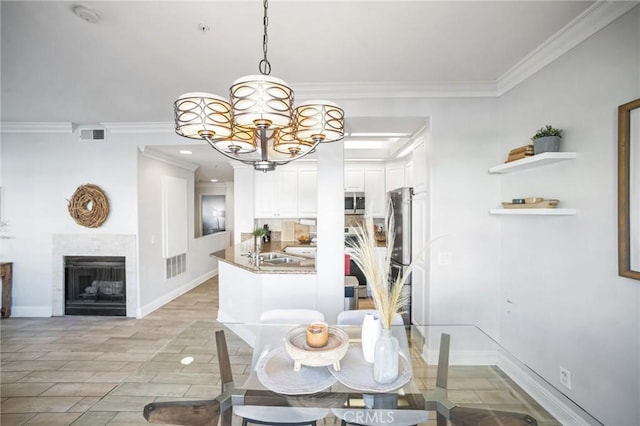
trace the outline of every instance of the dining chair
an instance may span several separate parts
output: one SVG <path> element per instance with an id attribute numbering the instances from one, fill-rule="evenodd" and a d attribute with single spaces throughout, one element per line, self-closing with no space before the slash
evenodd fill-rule
<path id="1" fill-rule="evenodd" d="M 324 314 L 320 311 L 309 309 L 275 309 L 264 311 L 260 316 L 260 323 L 277 324 L 291 324 L 295 325 L 321 321 L 325 320 Z"/>
<path id="2" fill-rule="evenodd" d="M 378 313 L 378 311 L 374 309 L 361 309 L 359 310 L 346 310 L 339 313 L 337 317 L 337 325 L 362 325 L 366 313 Z M 397 312 L 392 319 L 392 325 L 405 325 L 401 315 Z"/>
<path id="3" fill-rule="evenodd" d="M 274 407 L 250 405 L 244 405 L 242 406 L 233 406 L 233 413 L 242 418 L 242 425 L 245 426 L 249 423 L 263 425 L 285 425 L 289 426 L 300 425 L 308 425 L 317 426 L 317 421 L 324 418 L 330 413 L 330 409 L 320 408 L 311 408 L 297 409 L 294 407 Z M 264 324 L 270 324 L 295 325 L 306 324 L 325 320 L 324 314 L 320 311 L 308 309 L 275 309 L 263 312 L 260 317 L 260 322 Z"/>

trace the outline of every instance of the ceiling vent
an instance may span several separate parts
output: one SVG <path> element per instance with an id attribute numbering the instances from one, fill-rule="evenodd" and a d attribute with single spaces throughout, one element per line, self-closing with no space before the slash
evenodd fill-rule
<path id="1" fill-rule="evenodd" d="M 104 128 L 96 127 L 83 127 L 79 129 L 80 141 L 104 141 L 106 138 L 106 131 Z"/>

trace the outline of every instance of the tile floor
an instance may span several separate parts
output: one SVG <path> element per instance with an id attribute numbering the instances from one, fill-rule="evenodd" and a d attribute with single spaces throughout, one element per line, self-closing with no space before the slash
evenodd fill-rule
<path id="1" fill-rule="evenodd" d="M 224 327 L 215 320 L 217 313 L 217 276 L 142 319 L 95 317 L 12 318 L 1 320 L 0 424 L 4 426 L 21 425 L 148 425 L 142 415 L 143 406 L 154 401 L 209 399 L 219 393 L 220 388 L 215 346 L 214 332 Z M 488 404 L 495 409 L 529 412 L 542 425 L 559 425 L 552 417 L 498 369 L 490 367 L 450 367 L 450 400 L 467 405 Z M 227 330 L 226 335 L 236 383 L 242 383 L 251 362 L 251 348 Z M 436 366 L 426 366 L 422 369 L 414 369 L 417 385 L 425 389 L 434 388 Z M 187 353 L 195 360 L 187 366 L 179 362 Z M 324 424 L 334 424 L 335 419 L 328 418 Z M 426 424 L 435 426 L 435 419 Z"/>

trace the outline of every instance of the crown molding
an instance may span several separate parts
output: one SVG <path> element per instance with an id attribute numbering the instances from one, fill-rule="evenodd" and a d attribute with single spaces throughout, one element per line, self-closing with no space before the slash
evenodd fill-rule
<path id="1" fill-rule="evenodd" d="M 0 133 L 58 133 L 71 134 L 74 130 L 73 124 L 70 122 L 0 122 Z"/>
<path id="2" fill-rule="evenodd" d="M 615 1 L 599 0 L 565 26 L 501 76 L 496 80 L 497 96 L 502 95 L 527 79 L 555 60 L 602 29 L 629 11 L 640 3 L 639 1 Z"/>
<path id="3" fill-rule="evenodd" d="M 195 171 L 200 165 L 189 162 L 177 159 L 164 154 L 164 153 L 157 151 L 145 146 L 138 146 L 139 153 L 145 157 L 155 160 L 159 161 L 179 167 L 191 171 Z"/>
<path id="4" fill-rule="evenodd" d="M 497 88 L 495 82 L 488 81 L 470 82 L 438 82 L 417 81 L 413 82 L 355 82 L 351 83 L 343 82 L 314 84 L 304 83 L 290 85 L 295 88 L 296 100 L 308 100 L 320 97 L 334 99 L 360 99 L 439 98 L 482 97 L 497 97 Z"/>
<path id="5" fill-rule="evenodd" d="M 150 133 L 174 133 L 174 124 L 171 122 L 108 122 L 101 124 L 112 133 L 115 134 Z"/>
<path id="6" fill-rule="evenodd" d="M 431 82 L 423 81 L 401 82 L 342 82 L 313 84 L 307 83 L 292 84 L 298 100 L 308 100 L 320 98 L 326 98 L 338 100 L 385 99 L 458 98 L 499 97 L 523 82 L 546 66 L 638 5 L 640 1 L 619 1 L 599 0 L 494 81 L 466 82 Z M 73 133 L 75 126 L 70 122 L 0 122 L 0 133 Z M 100 124 L 113 133 L 127 134 L 156 133 L 173 133 L 174 129 L 173 122 L 109 122 Z"/>

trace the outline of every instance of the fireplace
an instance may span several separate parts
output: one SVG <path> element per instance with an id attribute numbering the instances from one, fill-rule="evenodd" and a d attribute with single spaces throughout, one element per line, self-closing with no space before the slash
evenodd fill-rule
<path id="1" fill-rule="evenodd" d="M 125 257 L 115 256 L 64 256 L 65 294 L 65 315 L 125 316 L 126 316 L 126 288 Z"/>

